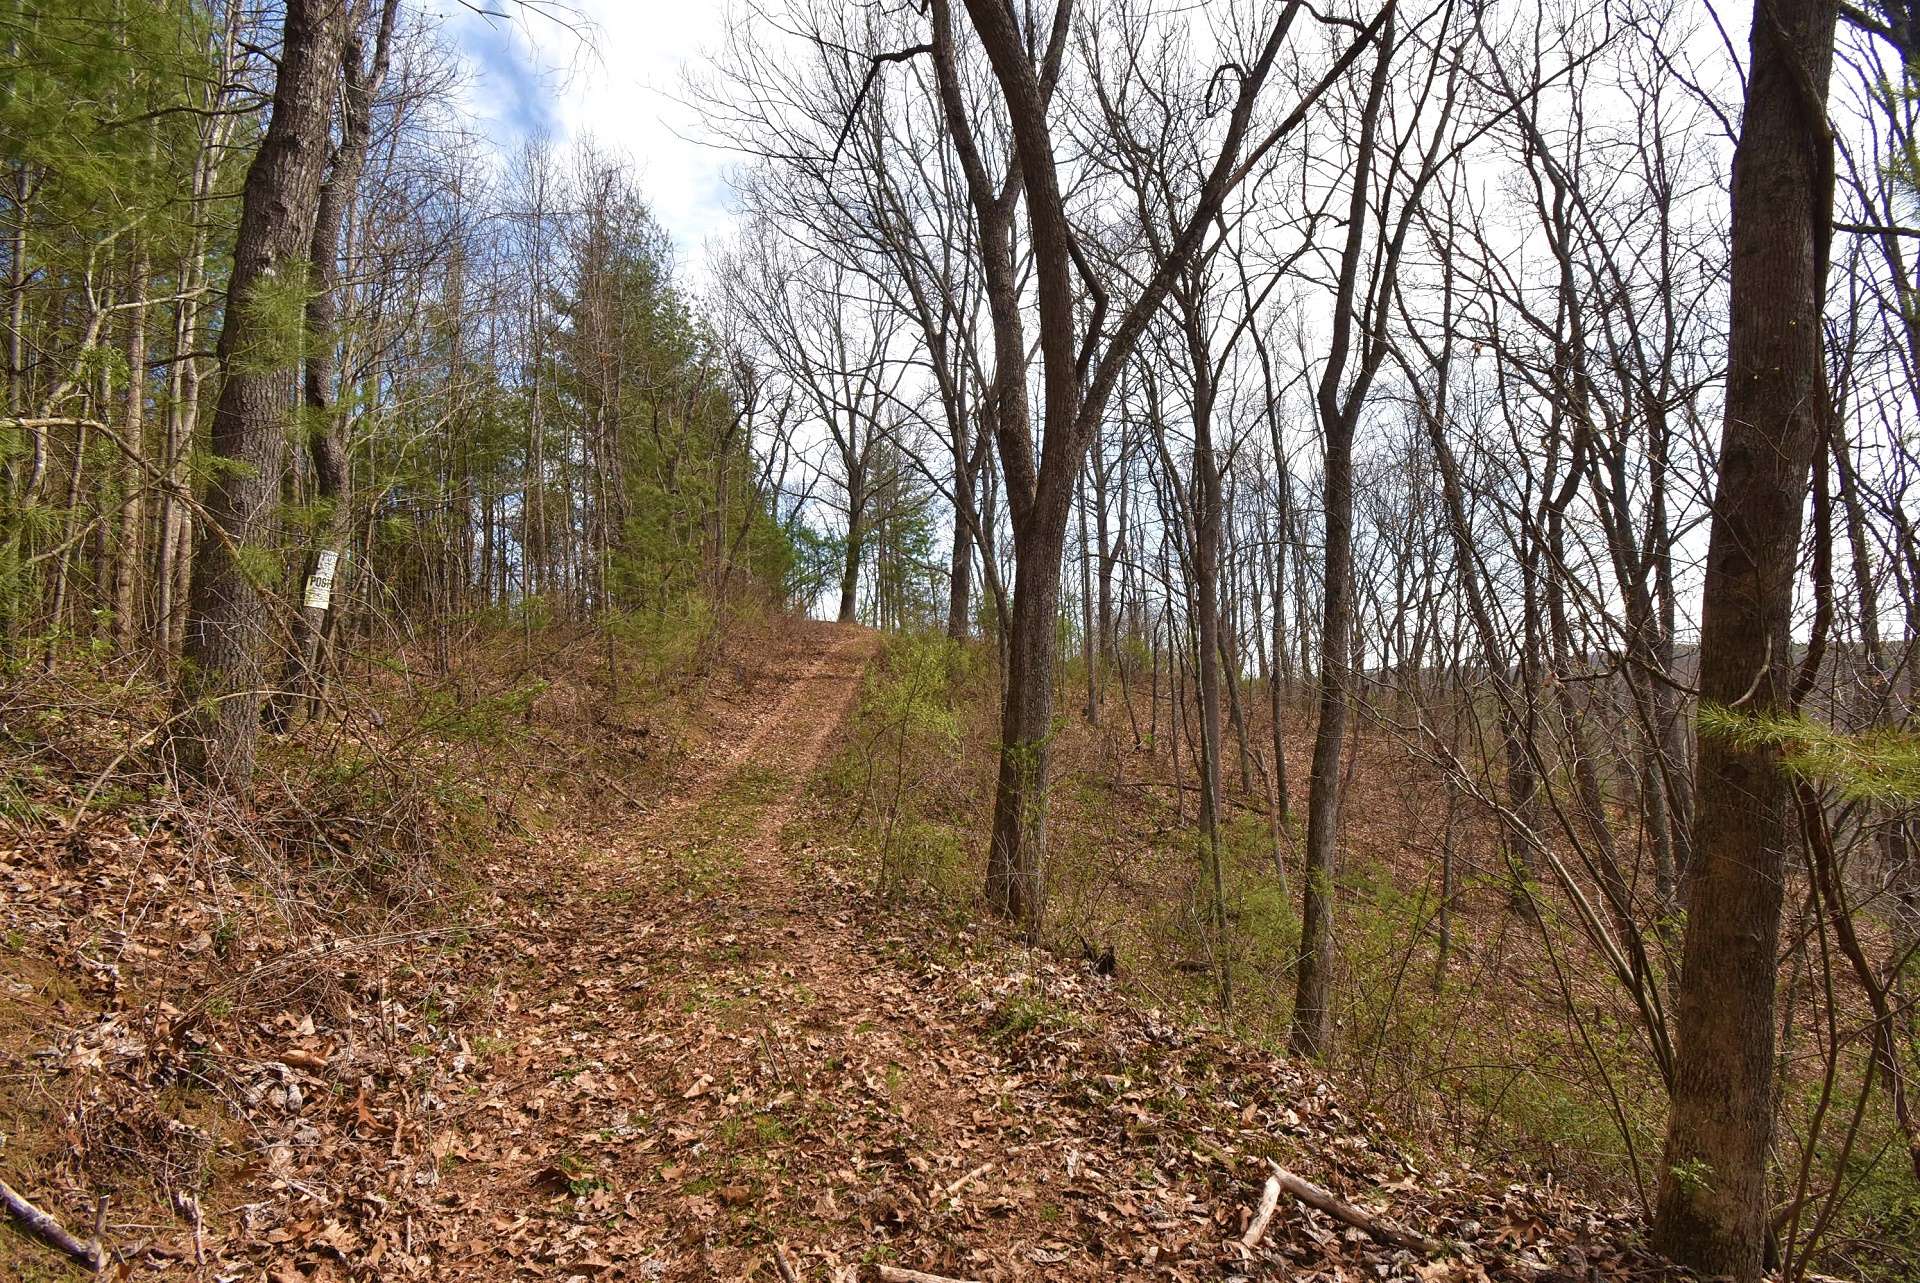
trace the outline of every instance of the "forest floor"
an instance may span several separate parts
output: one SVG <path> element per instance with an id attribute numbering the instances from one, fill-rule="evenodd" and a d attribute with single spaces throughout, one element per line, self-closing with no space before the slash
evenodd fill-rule
<path id="1" fill-rule="evenodd" d="M 845 1279 L 904 1269 L 969 1279 L 1575 1280 L 1671 1277 L 1636 1248 L 1630 1215 L 1585 1204 L 1575 1191 L 1505 1173 L 1439 1170 L 1340 1103 L 1337 1087 L 1297 1062 L 1127 1001 L 1085 965 L 1021 946 L 993 928 L 877 895 L 808 787 L 843 738 L 877 634 L 811 623 L 788 628 L 700 705 L 699 726 L 657 801 L 606 780 L 582 779 L 578 804 L 530 839 L 499 844 L 475 870 L 477 905 L 459 931 L 394 942 L 384 966 L 296 950 L 290 955 L 338 984 L 334 1001 L 288 1002 L 214 1050 L 255 1075 L 245 1099 L 270 1119 L 199 1200 L 177 1194 L 174 1217 L 109 1221 L 131 1271 L 216 1279 Z M 1284 1197 L 1261 1234 L 1248 1234 L 1275 1163 L 1444 1248 L 1431 1256 L 1396 1247 Z M 140 1061 L 123 1043 L 81 1032 L 58 1052 L 98 1099 L 116 1064 Z M 8 973 L 29 1024 L 52 983 L 25 965 Z M 31 1246 L 9 1235 L 0 1262 L 25 1278 Z M 72 1190 L 47 1201 L 74 1224 L 87 1206 Z M 56 1088 L 73 1131 L 79 1088 Z M 29 909 L 24 876 L 7 908 Z"/>

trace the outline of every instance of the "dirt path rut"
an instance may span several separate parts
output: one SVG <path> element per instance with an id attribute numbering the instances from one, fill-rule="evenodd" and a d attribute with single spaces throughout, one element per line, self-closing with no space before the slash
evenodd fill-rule
<path id="1" fill-rule="evenodd" d="M 435 1271 L 445 1277 L 754 1278 L 844 1278 L 864 1263 L 883 1262 L 975 1278 L 1112 1277 L 1126 1270 L 1085 1239 L 1070 1187 L 1094 1178 L 1093 1156 L 1072 1143 L 1077 1130 L 1009 1056 L 992 1026 L 1006 995 L 972 994 L 975 1009 L 956 1012 L 905 939 L 868 918 L 860 898 L 802 845 L 782 841 L 851 705 L 878 639 L 863 630 L 810 629 L 800 638 L 795 677 L 747 715 L 646 822 L 608 844 L 558 852 L 549 877 L 536 879 L 528 936 L 504 988 L 504 1016 L 482 1042 L 485 1079 L 450 1121 Z"/>
<path id="2" fill-rule="evenodd" d="M 429 1152 L 439 1157 L 405 1239 L 406 1275 L 454 1279 L 853 1280 L 883 1264 L 973 1280 L 1414 1278 L 1411 1259 L 1383 1275 L 1376 1254 L 1309 1217 L 1281 1217 L 1252 1252 L 1238 1242 L 1270 1156 L 1308 1145 L 1355 1173 L 1412 1170 L 1300 1068 L 1170 1024 L 1119 999 L 1082 968 L 1016 948 L 927 904 L 880 904 L 810 793 L 879 643 L 869 632 L 812 625 L 790 637 L 776 670 L 796 674 L 728 714 L 714 750 L 643 823 L 610 823 L 531 852 L 502 916 L 519 928 L 495 956 L 465 1084 L 440 1104 Z"/>

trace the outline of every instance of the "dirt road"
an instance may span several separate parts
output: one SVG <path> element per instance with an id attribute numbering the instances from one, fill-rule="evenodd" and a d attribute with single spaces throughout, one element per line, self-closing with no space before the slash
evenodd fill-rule
<path id="1" fill-rule="evenodd" d="M 882 904 L 831 840 L 840 827 L 811 804 L 810 785 L 836 741 L 879 639 L 865 631 L 808 625 L 786 640 L 790 649 L 750 698 L 719 715 L 712 741 L 650 814 L 558 835 L 495 872 L 503 932 L 470 945 L 474 978 L 455 1081 L 442 1079 L 393 1115 L 424 1119 L 431 1136 L 393 1136 L 393 1148 L 431 1156 L 402 1180 L 409 1210 L 382 1208 L 383 1245 L 355 1255 L 385 1277 L 467 1279 L 854 1279 L 878 1264 L 970 1279 L 1453 1278 L 1289 1204 L 1251 1251 L 1239 1242 L 1273 1157 L 1404 1201 L 1396 1212 L 1437 1235 L 1449 1221 L 1489 1235 L 1508 1217 L 1457 1187 L 1424 1216 L 1403 1191 L 1437 1194 L 1384 1138 L 1344 1111 L 1310 1071 L 1125 1003 L 1092 974 L 916 904 Z M 1468 1262 L 1463 1278 L 1541 1277 Z"/>

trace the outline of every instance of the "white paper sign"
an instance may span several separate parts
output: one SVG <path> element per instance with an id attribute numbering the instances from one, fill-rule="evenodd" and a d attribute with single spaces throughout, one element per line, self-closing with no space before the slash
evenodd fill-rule
<path id="1" fill-rule="evenodd" d="M 334 550 L 324 550 L 318 556 L 316 568 L 307 585 L 304 605 L 310 609 L 324 610 L 329 609 L 338 555 Z"/>

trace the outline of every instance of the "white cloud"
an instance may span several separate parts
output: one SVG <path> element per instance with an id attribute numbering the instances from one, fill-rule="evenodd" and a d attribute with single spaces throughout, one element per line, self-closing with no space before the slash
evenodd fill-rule
<path id="1" fill-rule="evenodd" d="M 450 0 L 441 0 L 450 28 L 474 71 L 474 111 L 503 148 L 542 130 L 559 142 L 587 136 L 633 159 L 656 217 L 672 236 L 683 264 L 697 275 L 707 241 L 724 234 L 731 222 L 732 194 L 724 176 L 728 155 L 695 141 L 702 133 L 698 113 L 682 102 L 685 74 L 699 73 L 722 39 L 728 0 L 572 0 L 591 25 L 588 44 L 563 25 L 525 10 L 508 10 L 509 17 L 489 21 Z"/>

